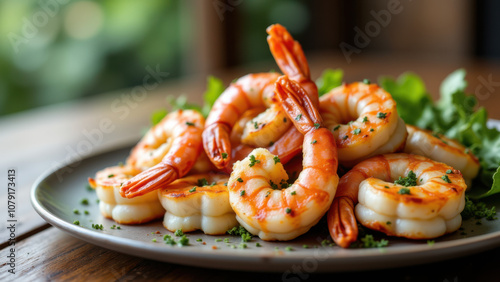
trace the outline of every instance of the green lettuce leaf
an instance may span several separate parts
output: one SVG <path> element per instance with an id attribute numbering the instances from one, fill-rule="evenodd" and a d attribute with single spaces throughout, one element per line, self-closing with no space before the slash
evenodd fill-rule
<path id="1" fill-rule="evenodd" d="M 186 95 L 181 95 L 176 97 L 172 96 L 168 96 L 167 99 L 171 107 L 172 111 L 180 109 L 184 110 L 189 109 L 195 110 L 200 112 L 205 117 L 207 117 L 213 105 L 217 99 L 222 93 L 225 89 L 223 82 L 219 79 L 213 76 L 209 76 L 207 79 L 207 87 L 205 91 L 203 96 L 204 102 L 203 107 L 193 103 L 188 103 Z M 153 126 L 160 122 L 169 112 L 165 109 L 160 109 L 152 113 L 151 118 L 151 122 Z"/>
<path id="2" fill-rule="evenodd" d="M 205 92 L 203 97 L 204 99 L 204 104 L 202 110 L 202 114 L 206 117 L 207 117 L 213 105 L 217 99 L 223 92 L 226 88 L 221 80 L 213 76 L 209 76 L 207 79 L 207 88 Z"/>
<path id="3" fill-rule="evenodd" d="M 316 82 L 318 89 L 318 93 L 320 97 L 328 92 L 332 89 L 341 85 L 342 84 L 343 76 L 343 70 L 339 69 L 325 69 L 322 74 L 316 81 Z"/>
<path id="4" fill-rule="evenodd" d="M 478 177 L 474 180 L 473 187 L 469 193 L 472 198 L 483 198 L 500 192 L 500 174 L 499 170 L 500 162 L 500 132 L 496 129 L 491 129 L 487 127 L 488 116 L 487 111 L 483 108 L 476 109 L 477 101 L 475 96 L 466 93 L 467 82 L 465 78 L 466 74 L 465 70 L 459 69 L 450 74 L 442 83 L 440 89 L 440 99 L 435 104 L 425 89 L 425 85 L 419 77 L 410 73 L 403 74 L 396 80 L 389 77 L 382 77 L 379 84 L 391 94 L 398 104 L 398 112 L 405 122 L 443 134 L 450 138 L 455 139 L 465 146 L 480 159 L 481 168 Z"/>

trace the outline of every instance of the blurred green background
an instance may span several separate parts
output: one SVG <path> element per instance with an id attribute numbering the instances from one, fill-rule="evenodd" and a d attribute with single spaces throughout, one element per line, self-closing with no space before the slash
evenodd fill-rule
<path id="1" fill-rule="evenodd" d="M 147 66 L 158 66 L 169 73 L 168 80 L 195 73 L 209 74 L 211 69 L 233 67 L 257 61 L 272 59 L 265 41 L 265 29 L 269 24 L 278 22 L 286 26 L 307 52 L 321 50 L 339 52 L 339 42 L 352 42 L 354 26 L 362 26 L 371 19 L 370 11 L 377 11 L 387 6 L 386 1 L 330 1 L 280 0 L 276 1 L 254 0 L 221 0 L 199 1 L 195 0 L 105 1 L 76 1 L 62 0 L 0 1 L 0 78 L 0 116 L 41 106 L 53 104 L 141 84 Z M 498 23 L 498 16 L 487 14 L 499 5 L 492 1 L 444 1 L 440 4 L 427 0 L 399 20 L 404 23 L 390 26 L 365 49 L 370 51 L 395 53 L 400 52 L 425 52 L 429 54 L 441 54 L 444 50 L 448 55 L 457 57 L 498 56 L 498 40 L 491 42 Z M 418 28 L 421 32 L 408 33 L 408 28 Z M 441 13 L 430 13 L 438 8 L 446 8 Z M 415 18 L 428 24 L 419 26 Z M 471 26 L 470 30 L 465 30 L 464 26 Z"/>

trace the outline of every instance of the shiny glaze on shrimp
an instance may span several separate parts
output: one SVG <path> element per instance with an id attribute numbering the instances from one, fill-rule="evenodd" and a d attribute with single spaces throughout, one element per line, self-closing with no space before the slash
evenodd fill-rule
<path id="1" fill-rule="evenodd" d="M 130 166 L 114 166 L 102 170 L 96 173 L 95 179 L 89 177 L 89 185 L 96 190 L 97 196 L 99 200 L 99 205 L 101 213 L 104 217 L 110 218 L 121 224 L 138 224 L 148 222 L 157 218 L 161 218 L 164 214 L 164 210 L 159 201 L 156 192 L 147 193 L 133 199 L 124 198 L 120 195 L 119 190 L 122 183 L 130 179 L 142 171 Z"/>
<path id="2" fill-rule="evenodd" d="M 358 164 L 342 177 L 339 183 L 338 190 L 327 217 L 329 231 L 335 242 L 340 246 L 346 248 L 357 239 L 358 231 L 356 219 L 364 226 L 374 230 L 380 231 L 388 235 L 404 237 L 412 239 L 431 239 L 456 230 L 461 226 L 461 212 L 464 207 L 466 185 L 459 171 L 443 163 L 436 162 L 422 156 L 401 153 L 381 155 L 366 160 Z M 393 182 L 401 177 L 407 177 L 411 172 L 415 174 L 416 185 L 405 187 Z"/>
<path id="3" fill-rule="evenodd" d="M 249 231 L 264 240 L 291 240 L 306 232 L 319 221 L 328 209 L 334 196 L 338 182 L 337 169 L 337 157 L 335 141 L 331 132 L 325 128 L 321 128 L 321 117 L 301 87 L 286 77 L 281 77 L 276 84 L 276 92 L 283 107 L 299 131 L 304 134 L 303 149 L 303 169 L 300 173 L 298 179 L 291 185 L 287 184 L 288 176 L 278 158 L 267 150 L 262 148 L 255 149 L 248 157 L 235 163 L 228 184 L 231 205 L 237 216 L 238 222 Z"/>
<path id="4" fill-rule="evenodd" d="M 269 108 L 261 115 L 253 119 L 249 125 L 249 129 L 242 135 L 243 144 L 254 146 L 267 146 L 271 145 L 270 150 L 279 154 L 285 161 L 290 159 L 299 152 L 302 141 L 302 135 L 286 121 L 284 114 L 279 106 L 272 106 L 276 101 L 274 97 L 274 83 L 280 74 L 274 73 L 265 73 L 261 74 L 250 74 L 239 79 L 228 87 L 216 101 L 208 117 L 203 135 L 203 145 L 208 156 L 218 169 L 227 169 L 232 162 L 232 149 L 229 136 L 234 125 L 244 112 L 254 107 L 262 107 Z M 316 106 L 318 102 L 317 86 L 310 78 L 309 68 L 303 51 L 299 43 L 293 40 L 293 38 L 283 26 L 277 24 L 269 26 L 267 30 L 269 35 L 267 39 L 271 52 L 281 70 L 291 78 L 299 82 Z"/>
<path id="5" fill-rule="evenodd" d="M 407 125 L 408 136 L 404 152 L 414 154 L 421 155 L 434 160 L 445 163 L 461 171 L 468 187 L 470 187 L 472 181 L 478 174 L 480 167 L 479 160 L 460 143 L 441 134 L 434 134 L 430 131 L 421 129 L 415 126 Z"/>
<path id="6" fill-rule="evenodd" d="M 333 132 L 337 143 L 339 159 L 339 163 L 345 166 L 351 167 L 362 160 L 375 155 L 400 151 L 404 148 L 407 133 L 404 121 L 397 114 L 396 103 L 388 93 L 376 84 L 367 84 L 359 82 L 345 84 L 334 89 L 320 98 L 320 112 L 323 118 L 325 126 Z"/>
<path id="7" fill-rule="evenodd" d="M 158 190 L 158 197 L 166 211 L 163 222 L 164 227 L 172 232 L 178 229 L 182 229 L 184 233 L 197 230 L 201 230 L 206 234 L 216 235 L 217 234 L 225 234 L 227 230 L 238 225 L 235 214 L 232 209 L 229 203 L 229 196 L 226 184 L 228 180 L 228 176 L 219 174 L 209 173 L 192 175 L 181 178 Z"/>
<path id="8" fill-rule="evenodd" d="M 131 156 L 127 159 L 127 164 L 145 170 L 123 184 L 120 190 L 121 196 L 131 198 L 148 193 L 181 177 L 187 174 L 198 160 L 202 149 L 202 139 L 201 135 L 203 130 L 205 120 L 199 112 L 192 110 L 178 110 L 170 113 L 151 129 L 145 135 L 132 151 Z"/>

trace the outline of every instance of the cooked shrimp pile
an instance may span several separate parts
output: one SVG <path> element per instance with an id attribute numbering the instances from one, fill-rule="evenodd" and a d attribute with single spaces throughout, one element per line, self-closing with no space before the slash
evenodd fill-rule
<path id="1" fill-rule="evenodd" d="M 240 225 L 263 240 L 291 240 L 309 231 L 326 213 L 330 235 L 339 246 L 347 247 L 358 238 L 358 222 L 365 227 L 393 236 L 420 239 L 435 238 L 460 228 L 466 188 L 479 171 L 479 162 L 470 152 L 464 153 L 464 147 L 455 141 L 406 124 L 398 115 L 395 102 L 391 95 L 376 84 L 361 82 L 345 83 L 319 98 L 317 86 L 311 78 L 308 64 L 302 49 L 283 26 L 276 24 L 267 29 L 270 50 L 283 75 L 275 72 L 248 74 L 234 81 L 217 99 L 206 119 L 196 110 L 179 110 L 172 112 L 151 129 L 133 149 L 124 166 L 107 168 L 98 172 L 95 179 L 88 179 L 100 199 L 102 214 L 122 224 L 138 224 L 162 217 L 164 227 L 171 232 L 181 228 L 184 232 L 199 230 L 207 234 L 224 234 L 228 229 Z M 346 173 L 339 179 L 338 166 Z"/>

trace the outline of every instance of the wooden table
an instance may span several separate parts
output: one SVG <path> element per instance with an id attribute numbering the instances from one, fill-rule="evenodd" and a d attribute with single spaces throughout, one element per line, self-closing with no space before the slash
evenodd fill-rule
<path id="1" fill-rule="evenodd" d="M 0 280 L 64 280 L 69 279 L 130 280 L 134 279 L 193 280 L 231 280 L 236 278 L 244 280 L 301 278 L 290 281 L 299 281 L 303 279 L 368 279 L 379 275 L 396 280 L 420 281 L 428 279 L 442 281 L 461 281 L 480 276 L 480 282 L 496 272 L 496 262 L 489 257 L 500 257 L 500 247 L 487 252 L 433 264 L 386 270 L 357 273 L 307 274 L 310 276 L 294 277 L 285 276 L 281 273 L 247 273 L 200 268 L 157 262 L 119 253 L 98 247 L 75 238 L 47 224 L 33 209 L 28 198 L 31 187 L 37 177 L 47 170 L 78 157 L 85 157 L 74 153 L 75 148 L 86 132 L 99 128 L 99 122 L 106 118 L 110 119 L 115 128 L 92 147 L 91 155 L 136 142 L 149 124 L 150 113 L 167 105 L 166 95 L 186 94 L 191 102 L 200 102 L 205 86 L 205 77 L 193 76 L 157 85 L 148 90 L 146 95 L 133 97 L 130 89 L 99 95 L 88 99 L 55 105 L 5 117 L 0 120 L 0 172 L 4 177 L 0 201 L 4 210 L 7 202 L 7 169 L 16 169 L 16 257 L 15 274 L 8 273 L 7 256 L 9 252 L 8 240 L 10 232 L 7 228 L 7 211 L 3 210 L 0 226 Z M 468 72 L 469 90 L 480 94 L 479 104 L 486 107 L 492 118 L 500 119 L 500 72 L 500 64 L 479 61 L 443 62 L 435 59 L 399 58 L 366 55 L 358 57 L 349 64 L 343 57 L 327 54 L 309 55 L 313 79 L 318 77 L 324 68 L 344 68 L 346 82 L 367 78 L 375 81 L 379 74 L 396 76 L 409 69 L 421 76 L 427 84 L 429 91 L 436 97 L 440 81 L 455 69 L 465 67 Z M 230 70 L 217 70 L 212 73 L 222 78 L 227 85 L 234 78 L 249 72 L 265 71 L 278 68 L 270 62 Z M 125 106 L 118 111 L 117 106 Z"/>

